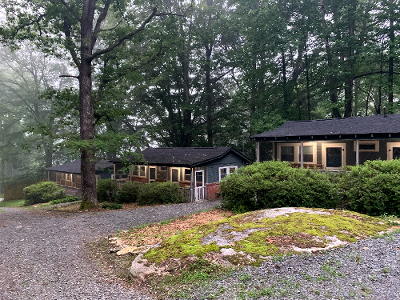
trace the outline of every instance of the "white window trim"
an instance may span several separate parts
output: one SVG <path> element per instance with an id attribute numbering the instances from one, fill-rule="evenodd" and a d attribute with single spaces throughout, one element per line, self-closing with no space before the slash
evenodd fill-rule
<path id="1" fill-rule="evenodd" d="M 284 146 L 293 146 L 294 148 L 294 161 L 290 162 L 291 163 L 301 163 L 300 158 L 299 160 L 300 150 L 301 143 L 278 143 L 278 160 L 281 161 L 281 147 Z M 303 143 L 303 147 L 308 146 L 312 146 L 313 148 L 313 162 L 302 162 L 305 164 L 317 164 L 317 144 L 314 142 L 306 142 L 308 143 Z"/>
<path id="2" fill-rule="evenodd" d="M 227 169 L 229 170 L 231 168 L 235 168 L 235 172 L 238 168 L 238 166 L 230 165 L 232 166 L 227 166 L 219 167 L 219 181 L 223 180 L 222 179 L 221 176 L 221 170 L 223 169 Z M 227 175 L 231 174 L 232 173 L 227 173 Z"/>
<path id="3" fill-rule="evenodd" d="M 387 142 L 387 160 L 393 160 L 393 147 L 400 147 L 400 142 Z"/>
<path id="4" fill-rule="evenodd" d="M 324 169 L 331 170 L 339 170 L 343 168 L 346 164 L 346 143 L 325 143 L 323 144 L 322 145 L 322 162 Z M 326 167 L 326 148 L 329 147 L 341 147 L 342 149 L 342 166 L 338 168 L 339 167 Z"/>
<path id="5" fill-rule="evenodd" d="M 375 150 L 359 149 L 359 152 L 379 152 L 379 141 L 377 140 L 359 140 L 359 145 L 366 144 L 374 144 L 375 146 Z M 357 149 L 357 143 L 358 142 L 354 141 L 354 151 L 355 153 Z"/>

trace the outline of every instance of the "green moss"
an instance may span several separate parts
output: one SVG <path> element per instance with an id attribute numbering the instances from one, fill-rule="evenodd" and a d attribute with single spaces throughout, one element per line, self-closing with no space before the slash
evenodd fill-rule
<path id="1" fill-rule="evenodd" d="M 219 252 L 222 247 L 215 244 L 202 245 L 202 238 L 216 231 L 221 224 L 231 225 L 231 229 L 223 229 L 223 235 L 228 236 L 233 232 L 244 232 L 251 229 L 257 229 L 241 240 L 235 242 L 228 246 L 238 252 L 242 251 L 251 255 L 258 261 L 260 256 L 278 255 L 284 253 L 280 248 L 280 242 L 287 246 L 297 246 L 302 248 L 317 247 L 325 248 L 330 241 L 327 237 L 336 236 L 340 241 L 354 242 L 358 239 L 376 235 L 387 230 L 390 226 L 388 222 L 383 222 L 379 219 L 347 211 L 338 211 L 317 209 L 320 211 L 325 211 L 331 214 L 294 213 L 271 218 L 257 219 L 261 216 L 259 212 L 242 214 L 204 225 L 171 237 L 163 242 L 162 246 L 148 252 L 143 256 L 150 261 L 157 262 L 174 257 L 180 258 L 192 256 L 202 257 L 207 253 L 212 251 Z M 230 258 L 233 262 L 236 258 Z"/>

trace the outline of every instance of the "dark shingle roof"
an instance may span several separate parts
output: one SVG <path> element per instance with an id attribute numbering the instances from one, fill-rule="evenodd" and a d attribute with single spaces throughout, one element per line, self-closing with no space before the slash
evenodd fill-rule
<path id="1" fill-rule="evenodd" d="M 286 138 L 292 139 L 294 138 L 314 136 L 315 137 L 319 136 L 348 135 L 348 136 L 374 134 L 400 134 L 400 114 L 392 114 L 387 116 L 379 115 L 360 117 L 355 117 L 339 119 L 328 119 L 305 121 L 289 121 L 277 129 L 252 136 L 251 138 L 258 140 L 265 139 L 269 140 L 277 138 L 279 139 Z"/>
<path id="2" fill-rule="evenodd" d="M 46 170 L 50 171 L 54 171 L 67 173 L 80 174 L 81 172 L 81 159 L 79 159 L 72 161 L 72 162 L 57 166 L 46 168 Z M 107 160 L 100 160 L 100 161 L 96 163 L 96 171 L 113 167 L 113 163 L 112 163 Z"/>
<path id="3" fill-rule="evenodd" d="M 148 148 L 143 151 L 142 152 L 144 159 L 150 165 L 193 167 L 203 165 L 211 161 L 221 158 L 231 152 L 236 154 L 246 161 L 250 163 L 250 159 L 232 148 L 228 147 L 163 147 L 159 148 Z M 115 159 L 114 162 L 120 162 L 120 159 Z"/>

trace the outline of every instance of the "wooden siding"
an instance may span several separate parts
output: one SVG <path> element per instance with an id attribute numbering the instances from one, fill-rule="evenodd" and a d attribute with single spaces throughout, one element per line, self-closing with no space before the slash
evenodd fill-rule
<path id="1" fill-rule="evenodd" d="M 221 167 L 232 166 L 236 166 L 239 168 L 246 165 L 246 161 L 245 161 L 240 157 L 234 154 L 235 153 L 231 153 L 220 159 L 211 162 L 207 164 L 207 168 L 206 183 L 211 183 L 220 181 L 219 180 L 219 168 Z"/>

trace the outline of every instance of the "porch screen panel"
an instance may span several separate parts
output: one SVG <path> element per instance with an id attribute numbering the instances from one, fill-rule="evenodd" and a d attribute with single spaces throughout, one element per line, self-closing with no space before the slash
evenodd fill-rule
<path id="1" fill-rule="evenodd" d="M 179 171 L 176 169 L 172 169 L 172 181 L 174 182 L 178 182 L 179 180 Z"/>
<path id="2" fill-rule="evenodd" d="M 326 167 L 341 167 L 342 165 L 342 148 L 340 147 L 328 147 L 330 148 L 326 148 Z"/>
<path id="3" fill-rule="evenodd" d="M 393 147 L 393 159 L 399 159 L 400 157 L 400 147 Z"/>
<path id="4" fill-rule="evenodd" d="M 150 178 L 151 180 L 155 180 L 156 178 L 156 169 L 154 168 L 150 168 Z"/>
<path id="5" fill-rule="evenodd" d="M 196 187 L 204 186 L 203 185 L 203 173 L 201 172 L 196 172 Z"/>
<path id="6" fill-rule="evenodd" d="M 294 162 L 294 146 L 281 146 L 281 161 L 285 161 Z"/>

